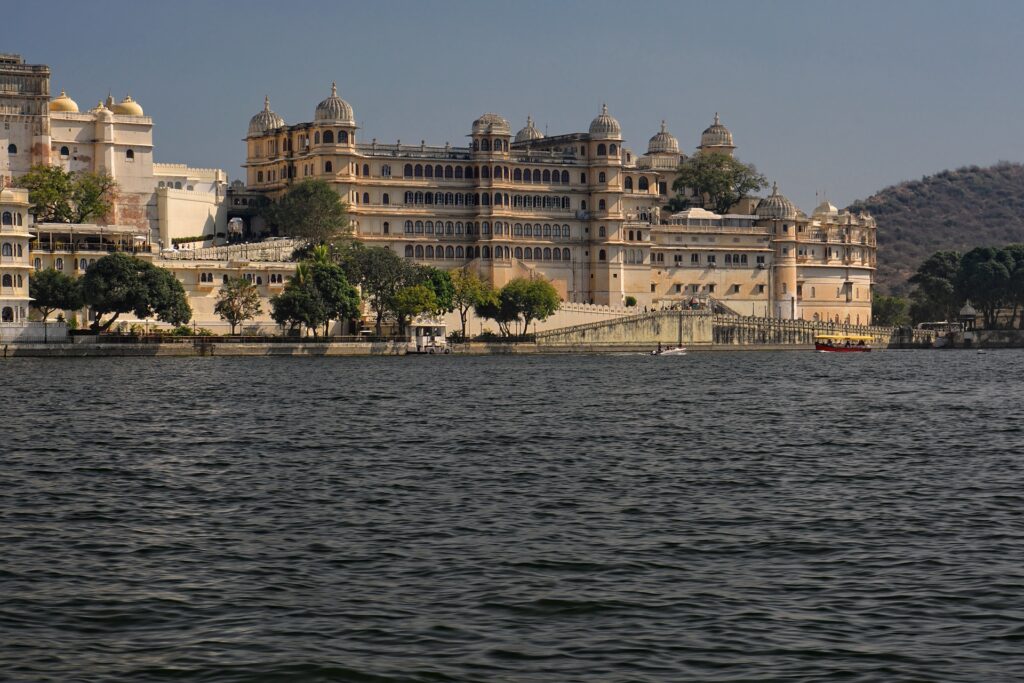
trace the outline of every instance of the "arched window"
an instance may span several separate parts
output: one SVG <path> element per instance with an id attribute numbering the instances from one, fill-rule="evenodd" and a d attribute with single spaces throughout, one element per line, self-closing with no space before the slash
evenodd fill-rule
<path id="1" fill-rule="evenodd" d="M 609 147 L 609 155 L 613 156 L 617 155 L 617 146 L 614 144 L 610 144 Z"/>
<path id="2" fill-rule="evenodd" d="M 454 170 L 454 177 L 457 179 L 462 179 L 463 177 L 463 167 L 459 166 L 457 166 Z"/>
<path id="3" fill-rule="evenodd" d="M 180 181 L 176 181 L 175 184 L 175 189 L 182 189 L 182 184 Z"/>
<path id="4" fill-rule="evenodd" d="M 549 248 L 544 248 L 543 253 L 543 260 L 551 260 L 551 249 Z"/>
<path id="5" fill-rule="evenodd" d="M 129 149 L 126 150 L 125 155 L 126 161 L 132 161 L 135 159 L 135 155 L 133 150 L 129 148 Z"/>
<path id="6" fill-rule="evenodd" d="M 598 260 L 601 261 L 606 261 L 606 252 L 603 248 L 599 251 Z"/>
<path id="7" fill-rule="evenodd" d="M 407 220 L 404 227 L 405 233 L 409 234 L 413 232 L 413 224 L 411 220 Z"/>
<path id="8" fill-rule="evenodd" d="M 347 143 L 348 141 L 348 133 L 344 131 L 340 131 L 338 135 L 338 142 L 341 143 Z"/>
<path id="9" fill-rule="evenodd" d="M 368 164 L 364 164 L 362 168 L 362 172 L 363 176 L 368 177 L 370 174 L 370 172 Z"/>
<path id="10" fill-rule="evenodd" d="M 424 202 L 424 197 L 422 192 L 416 192 L 414 196 L 414 203 L 417 204 L 423 204 Z"/>
<path id="11" fill-rule="evenodd" d="M 12 276 L 9 274 L 4 274 L 2 277 L 2 287 L 14 287 Z"/>
<path id="12" fill-rule="evenodd" d="M 491 252 L 490 247 L 485 245 L 483 248 L 482 253 L 482 258 L 486 259 L 490 259 L 491 257 Z"/>
<path id="13" fill-rule="evenodd" d="M 21 226 L 23 225 L 23 216 L 20 212 L 15 214 L 16 221 L 16 225 Z"/>
<path id="14" fill-rule="evenodd" d="M 562 260 L 561 259 L 561 251 L 558 247 L 553 250 L 553 260 L 558 261 Z"/>
<path id="15" fill-rule="evenodd" d="M 425 232 L 428 234 L 433 234 L 434 232 L 434 225 L 433 221 L 426 221 L 425 224 Z"/>
<path id="16" fill-rule="evenodd" d="M 9 243 L 5 242 L 0 249 L 0 255 L 7 257 L 13 257 L 13 246 Z"/>
<path id="17" fill-rule="evenodd" d="M 606 181 L 606 173 L 604 172 L 600 172 L 599 175 L 599 182 L 601 183 L 605 183 Z"/>
<path id="18" fill-rule="evenodd" d="M 532 179 L 534 183 L 540 183 L 542 175 L 539 169 L 533 169 L 532 174 Z"/>
<path id="19" fill-rule="evenodd" d="M 2 315 L 0 315 L 0 321 L 5 322 L 14 322 L 14 312 L 12 307 L 4 307 L 2 310 Z"/>
<path id="20" fill-rule="evenodd" d="M 417 164 L 414 168 L 414 177 L 423 177 L 423 169 L 422 165 Z"/>
<path id="21" fill-rule="evenodd" d="M 444 177 L 447 179 L 451 179 L 454 177 L 453 174 L 453 167 L 449 165 L 444 168 Z"/>
<path id="22" fill-rule="evenodd" d="M 389 205 L 390 201 L 389 200 L 389 194 L 387 193 L 383 193 L 382 198 L 382 204 L 385 205 Z"/>
<path id="23" fill-rule="evenodd" d="M 2 225 L 13 225 L 13 216 L 11 212 L 5 211 L 2 215 Z"/>
<path id="24" fill-rule="evenodd" d="M 314 144 L 320 144 L 320 134 L 318 130 L 314 135 Z"/>
<path id="25" fill-rule="evenodd" d="M 542 178 L 543 182 L 548 183 L 551 181 L 551 177 L 550 170 L 546 169 L 545 169 L 542 174 Z"/>
<path id="26" fill-rule="evenodd" d="M 598 210 L 606 210 L 606 200 L 602 199 L 599 200 Z"/>
<path id="27" fill-rule="evenodd" d="M 518 182 L 522 180 L 522 173 L 521 169 L 516 168 L 513 172 L 513 181 Z"/>
<path id="28" fill-rule="evenodd" d="M 498 166 L 495 166 L 493 170 L 493 177 L 496 179 L 501 179 L 502 177 L 502 167 Z"/>
<path id="29" fill-rule="evenodd" d="M 323 143 L 328 144 L 334 144 L 334 136 L 332 131 L 328 130 L 323 133 Z"/>
<path id="30" fill-rule="evenodd" d="M 383 234 L 389 234 L 389 222 L 384 221 L 383 226 Z"/>
<path id="31" fill-rule="evenodd" d="M 493 203 L 496 207 L 502 205 L 502 194 L 498 192 L 494 193 L 494 199 Z"/>
<path id="32" fill-rule="evenodd" d="M 515 247 L 514 252 L 514 257 L 517 259 L 522 259 L 523 257 L 523 252 L 522 247 Z"/>
<path id="33" fill-rule="evenodd" d="M 481 152 L 482 151 L 489 151 L 490 149 L 490 144 L 488 140 L 486 139 L 481 139 L 479 147 Z"/>
<path id="34" fill-rule="evenodd" d="M 550 237 L 551 235 L 551 228 L 550 224 L 545 224 L 543 227 L 543 236 L 546 237 Z"/>
<path id="35" fill-rule="evenodd" d="M 16 247 L 16 251 L 18 258 L 23 257 L 23 248 L 21 244 L 17 244 Z"/>
<path id="36" fill-rule="evenodd" d="M 445 259 L 455 259 L 455 249 L 451 246 L 447 246 L 445 250 Z"/>
<path id="37" fill-rule="evenodd" d="M 644 176 L 640 176 L 638 183 L 638 189 L 641 191 L 647 191 L 649 188 L 649 180 Z"/>
<path id="38" fill-rule="evenodd" d="M 414 256 L 414 252 L 413 247 L 412 245 L 406 245 L 405 248 L 405 257 L 407 258 L 411 258 Z"/>
<path id="39" fill-rule="evenodd" d="M 624 189 L 628 191 L 633 191 L 633 181 L 631 177 L 626 177 L 624 181 Z"/>
<path id="40" fill-rule="evenodd" d="M 449 221 L 446 223 L 445 230 L 446 234 L 450 234 L 449 235 L 453 234 L 454 226 L 453 222 Z"/>
<path id="41" fill-rule="evenodd" d="M 533 254 L 533 249 L 530 247 L 526 247 L 524 251 L 524 260 L 533 260 L 534 255 Z"/>
<path id="42" fill-rule="evenodd" d="M 425 258 L 430 259 L 434 259 L 434 247 L 431 245 L 427 245 L 425 249 Z"/>
<path id="43" fill-rule="evenodd" d="M 17 152 L 17 147 L 14 143 L 10 143 L 12 144 L 9 144 L 7 150 L 9 154 L 16 154 Z"/>
<path id="44" fill-rule="evenodd" d="M 450 205 L 454 204 L 454 194 L 450 192 L 444 194 L 443 201 L 444 205 Z"/>
<path id="45" fill-rule="evenodd" d="M 412 177 L 413 175 L 413 166 L 410 164 L 406 164 L 404 167 L 404 176 L 407 177 Z"/>
<path id="46" fill-rule="evenodd" d="M 60 156 L 65 158 L 69 156 L 70 152 L 68 147 L 63 145 L 60 149 Z"/>
<path id="47" fill-rule="evenodd" d="M 442 178 L 443 176 L 444 170 L 442 166 L 437 164 L 434 168 L 434 177 L 438 178 Z"/>
<path id="48" fill-rule="evenodd" d="M 561 177 L 562 175 L 561 181 L 564 185 L 569 183 L 569 175 L 568 171 L 562 171 Z"/>
<path id="49" fill-rule="evenodd" d="M 391 171 L 390 166 L 385 164 L 381 168 L 381 173 L 382 177 L 390 177 L 391 175 Z"/>
<path id="50" fill-rule="evenodd" d="M 333 165 L 331 161 L 326 161 L 324 165 L 324 172 L 327 173 L 332 173 L 333 171 Z"/>
<path id="51" fill-rule="evenodd" d="M 605 237 L 606 235 L 606 230 L 605 226 L 600 226 L 599 229 L 599 237 Z"/>
<path id="52" fill-rule="evenodd" d="M 462 246 L 457 246 L 455 250 L 455 256 L 457 259 L 461 259 L 465 257 L 465 255 L 464 250 Z"/>
<path id="53" fill-rule="evenodd" d="M 423 221 L 416 221 L 415 226 L 415 232 L 419 234 L 422 234 L 424 230 L 424 226 Z"/>
<path id="54" fill-rule="evenodd" d="M 64 267 L 64 263 L 63 258 L 59 257 L 55 259 L 55 266 L 56 270 L 61 271 L 63 271 Z"/>
<path id="55" fill-rule="evenodd" d="M 37 257 L 37 258 L 34 259 L 34 269 L 37 271 L 41 270 L 41 259 Z"/>
<path id="56" fill-rule="evenodd" d="M 587 183 L 586 174 L 581 172 L 580 177 L 580 182 L 581 184 L 585 184 Z"/>
<path id="57" fill-rule="evenodd" d="M 584 211 L 587 209 L 587 204 L 586 200 L 581 200 L 580 205 L 580 209 Z"/>
<path id="58" fill-rule="evenodd" d="M 404 204 L 410 204 L 414 203 L 414 193 L 410 191 L 406 191 L 404 197 Z"/>
<path id="59" fill-rule="evenodd" d="M 478 172 L 472 167 L 466 167 L 465 176 L 467 178 L 473 178 L 478 177 Z"/>
<path id="60" fill-rule="evenodd" d="M 606 144 L 602 143 L 597 145 L 597 156 L 606 156 L 607 154 Z"/>
<path id="61" fill-rule="evenodd" d="M 415 254 L 416 258 L 421 259 L 424 257 L 424 250 L 422 245 L 416 245 L 415 250 Z"/>
<path id="62" fill-rule="evenodd" d="M 363 193 L 362 198 L 362 203 L 365 204 L 369 204 L 370 202 L 370 198 L 368 193 Z"/>
<path id="63" fill-rule="evenodd" d="M 488 166 L 483 166 L 480 170 L 482 179 L 483 178 L 490 178 L 490 167 Z"/>
<path id="64" fill-rule="evenodd" d="M 423 175 L 428 178 L 432 178 L 433 176 L 433 167 L 429 164 L 425 166 Z"/>

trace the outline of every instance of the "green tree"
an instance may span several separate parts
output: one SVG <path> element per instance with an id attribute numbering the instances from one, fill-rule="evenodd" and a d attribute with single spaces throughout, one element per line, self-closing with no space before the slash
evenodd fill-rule
<path id="1" fill-rule="evenodd" d="M 338 236 L 350 232 L 347 209 L 338 194 L 328 183 L 322 180 L 306 180 L 292 186 L 281 198 L 266 207 L 264 216 L 268 223 L 284 234 L 296 238 L 305 240 L 315 245 L 327 243 Z"/>
<path id="2" fill-rule="evenodd" d="M 905 325 L 910 323 L 909 308 L 909 302 L 903 297 L 874 294 L 872 301 L 872 321 L 875 325 L 892 327 Z"/>
<path id="3" fill-rule="evenodd" d="M 505 285 L 502 289 L 499 296 L 503 308 L 507 313 L 514 312 L 517 318 L 521 318 L 523 322 L 523 335 L 528 333 L 530 323 L 535 320 L 544 320 L 555 312 L 560 304 L 560 299 L 554 287 L 547 280 L 537 279 L 515 278 Z"/>
<path id="4" fill-rule="evenodd" d="M 342 268 L 325 258 L 308 263 L 310 272 L 310 282 L 315 291 L 315 295 L 320 299 L 324 314 L 324 335 L 328 336 L 330 320 L 348 320 L 357 317 L 361 311 L 361 301 L 358 291 L 349 282 Z"/>
<path id="5" fill-rule="evenodd" d="M 116 182 L 109 175 L 84 171 L 70 172 L 56 166 L 36 165 L 16 181 L 18 185 L 29 190 L 30 210 L 37 222 L 81 223 L 104 216 L 110 211 L 117 188 Z"/>
<path id="6" fill-rule="evenodd" d="M 290 331 L 303 327 L 311 329 L 315 332 L 317 328 L 322 322 L 326 313 L 323 308 L 321 300 L 316 296 L 313 289 L 291 279 L 280 294 L 271 298 L 271 317 L 281 326 L 288 326 Z"/>
<path id="7" fill-rule="evenodd" d="M 474 305 L 474 310 L 479 317 L 495 321 L 502 336 L 512 336 L 511 323 L 518 321 L 518 312 L 512 308 L 509 301 L 501 297 L 500 292 L 488 286 L 482 292 L 479 300 Z"/>
<path id="8" fill-rule="evenodd" d="M 469 310 L 478 304 L 486 301 L 486 295 L 490 292 L 493 297 L 493 290 L 473 270 L 466 268 L 451 271 L 450 276 L 452 287 L 452 303 L 454 310 L 458 310 L 460 316 L 462 336 L 464 341 L 467 337 L 467 319 Z"/>
<path id="9" fill-rule="evenodd" d="M 957 289 L 960 300 L 970 300 L 975 307 L 982 312 L 986 329 L 997 328 L 999 310 L 1010 301 L 1011 272 L 1015 266 L 1012 256 L 1004 250 L 990 247 L 978 247 L 965 254 L 961 259 L 957 282 Z"/>
<path id="10" fill-rule="evenodd" d="M 1007 290 L 1009 302 L 1012 306 L 1011 316 L 1008 325 L 1011 329 L 1024 303 L 1024 244 L 1010 244 L 1004 250 L 1013 263 Z M 1021 314 L 1020 329 L 1024 329 L 1024 314 Z"/>
<path id="11" fill-rule="evenodd" d="M 239 276 L 228 280 L 220 289 L 214 310 L 220 317 L 231 325 L 231 335 L 235 334 L 236 327 L 243 322 L 254 318 L 262 312 L 259 290 L 253 283 L 243 277 Z"/>
<path id="12" fill-rule="evenodd" d="M 399 335 L 404 335 L 409 322 L 415 316 L 436 311 L 438 305 L 437 298 L 432 289 L 425 284 L 416 284 L 401 288 L 394 296 L 393 311 L 397 318 Z"/>
<path id="13" fill-rule="evenodd" d="M 419 266 L 419 277 L 424 285 L 428 287 L 434 294 L 436 303 L 435 308 L 429 311 L 436 315 L 442 315 L 455 309 L 454 299 L 455 291 L 451 275 L 446 271 L 428 266 Z"/>
<path id="14" fill-rule="evenodd" d="M 759 173 L 753 165 L 745 164 L 728 154 L 716 153 L 699 153 L 682 161 L 677 170 L 677 176 L 671 188 L 677 193 L 675 207 L 684 206 L 687 201 L 683 195 L 684 188 L 689 188 L 697 191 L 698 195 L 706 196 L 715 211 L 720 214 L 727 213 L 731 207 L 745 197 L 766 187 L 767 182 L 764 176 Z"/>
<path id="15" fill-rule="evenodd" d="M 84 303 L 90 307 L 96 316 L 91 328 L 98 331 L 106 331 L 122 313 L 132 313 L 139 318 L 157 317 L 161 321 L 177 325 L 184 324 L 191 319 L 192 314 L 182 285 L 170 272 L 128 254 L 117 252 L 99 259 L 81 278 L 81 287 Z M 101 322 L 103 315 L 114 314 L 107 321 Z"/>
<path id="16" fill-rule="evenodd" d="M 395 313 L 395 298 L 398 292 L 405 287 L 418 283 L 416 268 L 386 247 L 365 247 L 352 250 L 351 254 L 358 262 L 350 264 L 349 268 L 358 275 L 363 293 L 375 315 L 375 334 L 381 336 L 384 317 L 389 313 Z"/>
<path id="17" fill-rule="evenodd" d="M 29 293 L 33 300 L 32 305 L 39 310 L 43 317 L 45 323 L 49 315 L 56 310 L 74 311 L 82 307 L 83 303 L 81 289 L 76 279 L 62 272 L 50 268 L 45 270 L 31 273 L 29 279 Z"/>
<path id="18" fill-rule="evenodd" d="M 933 254 L 922 263 L 908 282 L 916 286 L 911 294 L 911 317 L 916 322 L 944 320 L 954 320 L 959 306 L 957 287 L 957 281 L 960 268 L 961 256 L 957 251 L 940 251 Z"/>

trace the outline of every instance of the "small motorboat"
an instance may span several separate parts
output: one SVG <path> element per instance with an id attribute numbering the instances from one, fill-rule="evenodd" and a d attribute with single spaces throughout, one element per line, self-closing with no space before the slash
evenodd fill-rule
<path id="1" fill-rule="evenodd" d="M 815 350 L 821 352 L 838 352 L 842 353 L 857 352 L 870 352 L 871 348 L 870 343 L 874 337 L 863 335 L 856 335 L 836 333 L 830 334 L 820 334 L 815 337 Z"/>
<path id="2" fill-rule="evenodd" d="M 659 345 L 658 349 L 652 351 L 650 355 L 655 356 L 677 356 L 686 355 L 686 348 L 682 346 L 667 348 L 663 348 Z"/>

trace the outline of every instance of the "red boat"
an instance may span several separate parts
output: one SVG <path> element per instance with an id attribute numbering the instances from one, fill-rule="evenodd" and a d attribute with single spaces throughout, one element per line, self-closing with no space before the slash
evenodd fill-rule
<path id="1" fill-rule="evenodd" d="M 815 336 L 815 347 L 818 352 L 836 352 L 843 353 L 870 352 L 871 348 L 870 343 L 873 337 L 864 335 L 834 334 L 823 334 Z"/>

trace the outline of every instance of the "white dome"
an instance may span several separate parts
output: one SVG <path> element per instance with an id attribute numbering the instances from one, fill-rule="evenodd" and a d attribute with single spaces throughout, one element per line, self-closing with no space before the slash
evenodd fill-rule
<path id="1" fill-rule="evenodd" d="M 678 140 L 666 130 L 666 122 L 662 119 L 660 131 L 650 138 L 647 154 L 669 153 L 674 154 L 679 154 L 679 148 Z"/>
<path id="2" fill-rule="evenodd" d="M 344 100 L 337 95 L 337 91 L 336 82 L 332 82 L 331 91 L 331 95 L 318 104 L 315 111 L 315 121 L 320 122 L 328 122 L 345 124 L 355 126 L 355 121 L 353 108 Z"/>
<path id="3" fill-rule="evenodd" d="M 285 125 L 283 118 L 270 110 L 268 95 L 265 99 L 264 109 L 252 117 L 249 124 L 248 135 L 261 135 L 271 130 L 281 127 Z"/>
<path id="4" fill-rule="evenodd" d="M 815 208 L 812 215 L 826 215 L 833 216 L 838 215 L 838 208 L 826 200 L 825 200 Z"/>
<path id="5" fill-rule="evenodd" d="M 716 111 L 713 124 L 703 131 L 701 138 L 701 147 L 734 147 L 732 133 L 720 122 L 719 114 Z"/>
<path id="6" fill-rule="evenodd" d="M 517 132 L 514 141 L 517 143 L 540 139 L 546 137 L 535 127 L 532 116 L 528 116 L 526 126 Z"/>
<path id="7" fill-rule="evenodd" d="M 609 114 L 606 104 L 603 104 L 601 113 L 591 122 L 589 129 L 589 133 L 592 137 L 602 139 L 621 139 L 621 128 L 619 122 Z"/>
<path id="8" fill-rule="evenodd" d="M 797 218 L 799 211 L 795 205 L 783 195 L 779 194 L 777 183 L 773 183 L 773 190 L 770 196 L 761 200 L 756 207 L 756 215 L 760 218 L 766 219 L 787 220 L 791 220 Z"/>
<path id="9" fill-rule="evenodd" d="M 505 118 L 498 114 L 494 113 L 485 113 L 473 122 L 472 127 L 472 134 L 511 135 L 511 128 L 509 123 Z"/>

